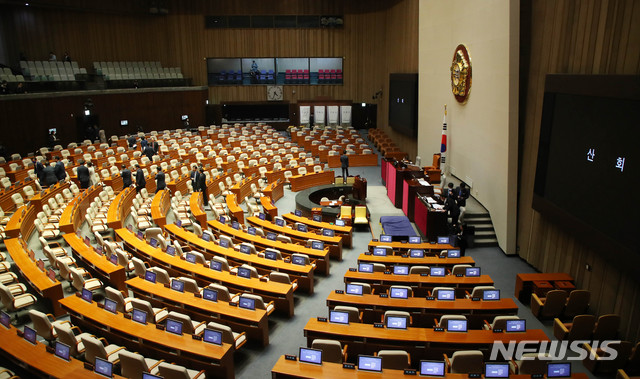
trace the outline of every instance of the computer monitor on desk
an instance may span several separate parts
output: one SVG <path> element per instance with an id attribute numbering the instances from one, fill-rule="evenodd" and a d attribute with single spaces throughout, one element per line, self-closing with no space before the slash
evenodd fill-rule
<path id="1" fill-rule="evenodd" d="M 409 273 L 409 266 L 401 265 L 396 265 L 393 267 L 393 271 L 394 275 L 408 275 Z"/>
<path id="2" fill-rule="evenodd" d="M 171 288 L 176 291 L 180 292 L 184 292 L 184 288 L 185 284 L 184 281 L 177 279 L 172 279 L 171 284 Z"/>
<path id="3" fill-rule="evenodd" d="M 547 378 L 552 378 L 571 377 L 571 363 L 547 363 Z"/>
<path id="4" fill-rule="evenodd" d="M 409 254 L 411 258 L 424 258 L 424 250 L 422 249 L 410 249 Z"/>
<path id="5" fill-rule="evenodd" d="M 483 293 L 483 300 L 488 301 L 495 301 L 500 300 L 500 290 L 484 290 Z"/>
<path id="6" fill-rule="evenodd" d="M 55 350 L 54 355 L 66 361 L 70 361 L 70 346 L 58 341 L 55 344 Z"/>
<path id="7" fill-rule="evenodd" d="M 299 358 L 300 362 L 307 363 L 318 364 L 318 365 L 322 364 L 322 350 L 299 347 Z"/>
<path id="8" fill-rule="evenodd" d="M 444 277 L 446 272 L 444 267 L 431 267 L 430 270 L 430 275 L 436 277 Z"/>
<path id="9" fill-rule="evenodd" d="M 167 319 L 166 326 L 166 331 L 178 335 L 182 335 L 182 329 L 183 325 L 182 322 L 175 320 L 171 319 Z"/>
<path id="10" fill-rule="evenodd" d="M 361 272 L 372 273 L 373 271 L 373 264 L 371 263 L 359 263 L 358 267 L 358 271 Z"/>
<path id="11" fill-rule="evenodd" d="M 363 295 L 363 286 L 358 284 L 353 284 L 350 283 L 346 284 L 346 294 L 357 295 Z"/>
<path id="12" fill-rule="evenodd" d="M 438 236 L 437 239 L 437 243 L 440 244 L 449 244 L 450 242 L 449 237 L 447 236 Z"/>
<path id="13" fill-rule="evenodd" d="M 403 299 L 408 299 L 408 288 L 396 287 L 391 287 L 390 290 L 390 298 Z"/>
<path id="14" fill-rule="evenodd" d="M 385 256 L 387 255 L 387 251 L 386 248 L 383 248 L 377 247 L 373 249 L 373 255 L 376 256 Z"/>
<path id="15" fill-rule="evenodd" d="M 443 377 L 445 376 L 445 362 L 441 361 L 420 361 L 420 370 L 419 374 L 422 376 Z"/>
<path id="16" fill-rule="evenodd" d="M 420 236 L 410 236 L 408 242 L 411 244 L 420 244 L 422 241 Z"/>
<path id="17" fill-rule="evenodd" d="M 380 242 L 389 243 L 393 242 L 392 241 L 392 236 L 388 235 L 380 235 Z"/>
<path id="18" fill-rule="evenodd" d="M 505 332 L 525 332 L 526 330 L 526 320 L 522 319 L 517 319 L 519 320 L 508 320 L 506 321 Z"/>
<path id="19" fill-rule="evenodd" d="M 455 300 L 455 290 L 453 289 L 439 289 L 437 293 L 437 300 L 444 300 L 451 301 Z"/>
<path id="20" fill-rule="evenodd" d="M 107 360 L 97 357 L 95 358 L 94 371 L 94 372 L 100 375 L 108 378 L 112 378 L 113 372 L 113 363 Z"/>
<path id="21" fill-rule="evenodd" d="M 407 318 L 402 316 L 398 317 L 394 316 L 388 316 L 387 318 L 386 327 L 390 329 L 407 329 Z"/>
<path id="22" fill-rule="evenodd" d="M 358 358 L 358 364 L 357 369 L 367 371 L 382 372 L 382 358 L 378 357 L 359 355 Z"/>
<path id="23" fill-rule="evenodd" d="M 340 311 L 331 310 L 329 313 L 329 321 L 332 323 L 345 324 L 349 324 L 349 313 Z"/>
<path id="24" fill-rule="evenodd" d="M 217 291 L 210 288 L 204 288 L 203 291 L 202 296 L 203 294 L 203 299 L 210 301 L 217 302 Z"/>
<path id="25" fill-rule="evenodd" d="M 508 362 L 492 363 L 485 363 L 485 378 L 508 378 L 510 369 Z"/>
<path id="26" fill-rule="evenodd" d="M 450 332 L 467 332 L 467 320 L 448 319 L 450 320 L 447 320 L 446 330 Z"/>
<path id="27" fill-rule="evenodd" d="M 203 341 L 211 344 L 218 345 L 222 345 L 222 333 L 219 331 L 211 329 L 206 328 L 204 331 L 203 336 Z"/>

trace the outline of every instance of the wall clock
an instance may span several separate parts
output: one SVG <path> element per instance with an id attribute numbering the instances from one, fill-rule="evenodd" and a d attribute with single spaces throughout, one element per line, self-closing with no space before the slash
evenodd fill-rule
<path id="1" fill-rule="evenodd" d="M 472 81 L 472 69 L 470 57 L 466 48 L 463 44 L 459 44 L 454 53 L 452 63 L 450 68 L 451 74 L 451 82 L 452 92 L 457 101 L 462 104 L 466 103 L 469 97 Z"/>
<path id="2" fill-rule="evenodd" d="M 276 101 L 283 100 L 283 86 L 267 86 L 267 100 L 272 101 Z"/>

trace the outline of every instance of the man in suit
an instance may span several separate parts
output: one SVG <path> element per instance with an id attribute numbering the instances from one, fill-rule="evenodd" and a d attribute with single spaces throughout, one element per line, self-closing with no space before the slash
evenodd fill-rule
<path id="1" fill-rule="evenodd" d="M 43 175 L 44 165 L 38 160 L 34 158 L 33 159 L 34 171 L 41 185 L 44 185 L 44 179 Z"/>
<path id="2" fill-rule="evenodd" d="M 123 164 L 122 167 L 121 175 L 123 180 L 123 189 L 130 187 L 132 184 L 132 174 L 125 164 Z"/>
<path id="3" fill-rule="evenodd" d="M 205 207 L 208 206 L 208 197 L 207 193 L 206 176 L 202 167 L 200 167 L 196 177 L 196 186 L 194 186 L 194 190 L 203 193 L 203 202 Z"/>
<path id="4" fill-rule="evenodd" d="M 454 184 L 451 182 L 450 181 L 447 185 L 447 186 L 442 192 L 442 198 L 444 198 L 446 200 L 449 196 L 450 193 L 454 195 L 454 199 L 455 199 L 455 195 Z"/>
<path id="5" fill-rule="evenodd" d="M 198 168 L 196 164 L 193 164 L 192 166 L 192 170 L 190 173 L 190 179 L 192 183 L 192 187 L 194 188 L 194 191 L 198 191 L 196 189 L 196 178 L 198 174 Z"/>
<path id="6" fill-rule="evenodd" d="M 46 186 L 51 186 L 55 184 L 58 180 L 56 176 L 54 167 L 50 165 L 48 161 L 45 161 L 43 170 L 42 174 L 43 178 L 43 183 L 42 181 L 41 185 Z"/>
<path id="7" fill-rule="evenodd" d="M 64 163 L 61 161 L 59 156 L 55 156 L 56 163 L 54 168 L 55 174 L 59 182 L 66 180 L 67 174 L 65 170 Z"/>
<path id="8" fill-rule="evenodd" d="M 460 216 L 460 211 L 455 198 L 453 191 L 449 191 L 448 195 L 444 203 L 444 210 L 448 212 L 448 213 L 451 218 L 451 224 L 454 228 L 458 224 L 459 214 Z"/>
<path id="9" fill-rule="evenodd" d="M 129 147 L 132 148 L 134 148 L 136 144 L 136 136 L 134 135 L 130 135 L 127 139 Z"/>
<path id="10" fill-rule="evenodd" d="M 142 170 L 138 164 L 136 164 L 136 190 L 138 194 L 142 189 L 146 187 L 146 182 L 144 174 Z"/>
<path id="11" fill-rule="evenodd" d="M 157 139 L 154 138 L 153 141 L 152 145 L 154 152 L 154 154 L 158 154 L 159 148 L 159 142 L 158 144 Z"/>
<path id="12" fill-rule="evenodd" d="M 345 184 L 349 175 L 348 171 L 349 163 L 349 159 L 347 153 L 346 155 L 346 150 L 345 150 L 340 158 L 342 173 L 344 182 Z"/>
<path id="13" fill-rule="evenodd" d="M 153 147 L 149 145 L 146 145 L 143 149 L 143 154 L 145 155 L 152 161 L 155 153 Z"/>
<path id="14" fill-rule="evenodd" d="M 163 190 L 166 188 L 165 175 L 163 172 L 161 167 L 158 167 L 156 177 L 155 175 L 156 183 L 156 193 L 161 190 Z"/>
<path id="15" fill-rule="evenodd" d="M 89 170 L 85 165 L 83 160 L 79 160 L 79 165 L 77 168 L 77 178 L 80 183 L 80 188 L 83 189 L 89 188 L 90 184 L 90 174 Z"/>
<path id="16" fill-rule="evenodd" d="M 143 152 L 148 145 L 148 142 L 144 136 L 142 138 L 141 136 L 140 147 L 141 145 L 141 149 Z"/>
<path id="17" fill-rule="evenodd" d="M 457 198 L 457 203 L 459 207 L 460 211 L 459 222 L 462 223 L 464 216 L 466 212 L 466 199 L 468 199 L 470 195 L 470 189 L 465 185 L 467 183 L 461 182 L 460 186 L 455 189 L 455 193 Z"/>

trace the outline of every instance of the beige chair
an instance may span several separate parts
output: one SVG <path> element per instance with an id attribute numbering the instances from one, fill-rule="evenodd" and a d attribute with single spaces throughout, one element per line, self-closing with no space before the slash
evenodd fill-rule
<path id="1" fill-rule="evenodd" d="M 171 278 L 165 269 L 158 267 L 150 267 L 152 268 L 148 269 L 156 274 L 156 282 L 159 283 L 163 284 L 170 285 L 171 281 Z"/>
<path id="2" fill-rule="evenodd" d="M 448 322 L 450 320 L 467 320 L 466 316 L 462 315 L 442 315 L 439 320 L 434 319 L 434 322 L 435 326 L 440 327 L 447 328 Z"/>
<path id="3" fill-rule="evenodd" d="M 171 311 L 168 315 L 167 319 L 170 319 L 181 322 L 183 326 L 181 331 L 186 334 L 191 334 L 200 335 L 204 330 L 206 326 L 206 322 L 202 322 L 192 321 L 189 316 L 175 311 Z"/>
<path id="4" fill-rule="evenodd" d="M 89 333 L 82 333 L 78 327 L 69 323 L 65 324 L 54 325 L 54 328 L 57 334 L 57 338 L 60 342 L 64 343 L 70 347 L 70 355 L 75 357 L 79 356 L 85 352 L 85 348 L 82 342 L 82 337 L 88 337 L 93 336 Z"/>
<path id="5" fill-rule="evenodd" d="M 178 279 L 184 282 L 184 291 L 187 292 L 196 294 L 197 293 L 201 293 L 201 289 L 202 290 L 194 279 L 186 277 L 179 277 Z"/>
<path id="6" fill-rule="evenodd" d="M 387 323 L 387 319 L 390 317 L 404 317 L 406 320 L 406 326 L 408 327 L 411 325 L 412 319 L 409 313 L 404 311 L 389 310 L 384 312 L 383 318 L 383 322 L 386 327 Z"/>
<path id="7" fill-rule="evenodd" d="M 633 346 L 629 341 L 622 341 L 609 344 L 607 350 L 614 350 L 618 353 L 615 359 L 605 359 L 610 357 L 610 352 L 606 352 L 599 349 L 594 349 L 588 344 L 583 345 L 588 354 L 587 357 L 582 361 L 585 368 L 595 375 L 611 374 L 625 365 L 630 357 Z M 594 340 L 597 340 L 594 335 Z"/>
<path id="8" fill-rule="evenodd" d="M 578 340 L 590 340 L 596 325 L 596 317 L 592 315 L 576 315 L 571 323 L 564 323 L 558 318 L 554 318 L 554 328 L 553 332 L 555 337 L 559 340 L 567 340 L 571 341 Z"/>
<path id="9" fill-rule="evenodd" d="M 272 271 L 269 275 L 269 279 L 270 281 L 282 283 L 286 284 L 290 284 L 294 287 L 293 288 L 294 293 L 298 287 L 297 278 L 293 281 L 292 281 L 287 273 L 278 272 L 276 271 Z"/>
<path id="10" fill-rule="evenodd" d="M 551 359 L 548 353 L 526 353 L 522 355 L 523 359 L 519 360 L 514 360 L 510 361 L 510 367 L 512 372 L 521 375 L 542 375 L 546 374 L 547 370 L 547 364 Z"/>
<path id="11" fill-rule="evenodd" d="M 246 298 L 253 299 L 255 303 L 255 308 L 258 309 L 262 309 L 266 311 L 268 315 L 272 313 L 275 309 L 275 306 L 273 301 L 269 302 L 270 303 L 265 304 L 262 297 L 258 295 L 247 293 L 245 293 L 240 296 Z"/>
<path id="12" fill-rule="evenodd" d="M 445 287 L 434 287 L 434 289 L 430 292 L 432 292 L 432 296 L 436 298 L 438 297 L 438 292 L 441 290 L 454 290 L 455 292 L 455 288 Z"/>
<path id="13" fill-rule="evenodd" d="M 386 267 L 384 264 L 380 263 L 373 263 L 373 272 L 384 272 L 386 271 Z"/>
<path id="14" fill-rule="evenodd" d="M 415 274 L 419 275 L 424 273 L 425 274 L 429 274 L 430 272 L 430 267 L 428 266 L 421 266 L 417 265 L 419 266 L 411 266 L 410 269 L 409 273 L 411 274 Z"/>
<path id="15" fill-rule="evenodd" d="M 455 351 L 450 359 L 445 353 L 444 358 L 448 373 L 468 374 L 471 373 L 481 374 L 483 372 L 484 364 L 484 357 L 482 352 L 478 350 Z"/>
<path id="16" fill-rule="evenodd" d="M 546 298 L 540 298 L 534 293 L 531 298 L 531 310 L 535 317 L 540 318 L 554 318 L 559 316 L 562 312 L 566 303 L 567 295 L 566 291 L 560 290 L 553 290 L 548 292 Z"/>
<path id="17" fill-rule="evenodd" d="M 147 269 L 149 269 L 149 265 L 140 259 L 136 257 L 132 257 L 131 260 L 132 263 L 134 268 L 134 274 L 139 277 L 144 277 Z"/>
<path id="18" fill-rule="evenodd" d="M 506 322 L 509 320 L 517 320 L 521 319 L 517 316 L 513 315 L 505 315 L 501 316 L 495 316 L 491 324 L 489 324 L 487 320 L 484 320 L 483 330 L 490 330 L 497 329 L 506 330 Z"/>
<path id="19" fill-rule="evenodd" d="M 322 362 L 331 362 L 340 364 L 347 360 L 347 344 L 343 348 L 340 342 L 335 340 L 321 339 L 315 339 L 312 343 L 312 349 L 317 349 L 322 351 Z"/>
<path id="20" fill-rule="evenodd" d="M 115 364 L 119 362 L 119 352 L 126 348 L 113 344 L 109 344 L 102 338 L 99 339 L 95 337 L 86 335 L 81 337 L 81 341 L 85 348 L 85 360 L 93 364 L 97 358 L 101 358 L 107 360 L 112 363 Z"/>
<path id="21" fill-rule="evenodd" d="M 467 295 L 467 298 L 482 298 L 485 290 L 495 290 L 495 286 L 477 286 L 475 287 L 474 287 L 471 293 Z"/>
<path id="22" fill-rule="evenodd" d="M 63 324 L 70 324 L 70 321 L 56 321 L 55 317 L 50 314 L 46 314 L 34 309 L 30 309 L 28 312 L 29 317 L 33 324 L 33 326 L 38 335 L 42 337 L 46 340 L 51 342 L 55 340 L 58 336 L 55 327 Z"/>
<path id="23" fill-rule="evenodd" d="M 354 208 L 354 217 L 353 224 L 356 225 L 368 225 L 367 211 L 366 206 L 362 206 L 356 205 Z M 384 364 L 384 359 L 383 361 L 383 366 Z"/>
<path id="24" fill-rule="evenodd" d="M 72 279 L 72 285 L 76 290 L 80 292 L 84 289 L 86 289 L 93 292 L 101 288 L 103 284 L 99 279 L 90 277 L 90 275 L 85 271 L 84 273 L 76 268 L 70 268 Z M 88 278 L 85 276 L 89 276 Z"/>
<path id="25" fill-rule="evenodd" d="M 141 310 L 147 313 L 147 322 L 156 323 L 160 323 L 164 321 L 167 317 L 169 313 L 165 308 L 153 308 L 149 302 L 145 300 L 133 298 L 131 301 L 132 308 L 135 309 Z"/>
<path id="26" fill-rule="evenodd" d="M 161 362 L 158 366 L 159 371 L 158 372 L 160 376 L 166 379 L 204 379 L 206 378 L 204 370 L 200 371 L 193 370 L 185 368 L 185 367 L 165 362 Z"/>
<path id="27" fill-rule="evenodd" d="M 357 282 L 352 282 L 349 284 L 353 284 L 362 286 L 362 293 L 365 294 L 371 294 L 372 292 L 371 285 L 367 283 Z"/>
<path id="28" fill-rule="evenodd" d="M 589 307 L 590 297 L 590 291 L 584 290 L 573 290 L 569 295 L 563 314 L 563 318 L 572 318 L 578 315 L 581 315 L 586 313 Z"/>
<path id="29" fill-rule="evenodd" d="M 131 300 L 135 298 L 131 297 L 125 297 L 122 292 L 118 290 L 111 287 L 106 287 L 105 290 L 106 298 L 111 300 L 116 303 L 116 311 L 123 313 L 127 313 L 132 311 L 133 307 Z"/>
<path id="30" fill-rule="evenodd" d="M 613 314 L 607 314 L 599 317 L 597 321 L 594 329 L 592 338 L 597 341 L 608 340 L 612 340 L 617 338 L 618 330 L 620 323 L 620 316 Z"/>
<path id="31" fill-rule="evenodd" d="M 222 333 L 222 339 L 223 343 L 227 343 L 233 345 L 237 350 L 246 343 L 246 336 L 245 332 L 239 333 L 233 332 L 229 326 L 222 324 L 214 322 L 210 322 L 207 324 L 207 328 L 212 329 L 218 331 Z"/>
<path id="32" fill-rule="evenodd" d="M 377 355 L 382 358 L 382 369 L 390 369 L 401 370 L 405 369 L 410 368 L 411 364 L 409 355 L 406 351 L 400 350 L 380 350 Z"/>
<path id="33" fill-rule="evenodd" d="M 147 358 L 137 353 L 126 351 L 128 350 L 120 350 L 119 355 L 121 370 L 121 375 L 131 379 L 141 379 L 144 373 L 150 373 L 156 376 L 159 372 L 158 365 L 164 361 L 162 360 L 158 361 L 153 359 Z"/>
<path id="34" fill-rule="evenodd" d="M 7 311 L 12 312 L 16 312 L 22 309 L 30 306 L 36 303 L 37 299 L 34 295 L 28 293 L 24 293 L 16 296 L 14 296 L 9 288 L 3 284 L 0 284 L 0 299 L 3 305 Z"/>
<path id="35" fill-rule="evenodd" d="M 210 283 L 207 287 L 217 291 L 217 297 L 218 301 L 230 302 L 234 302 L 237 301 L 238 294 L 230 294 L 228 288 L 222 285 L 214 283 Z"/>
<path id="36" fill-rule="evenodd" d="M 466 271 L 466 268 L 471 268 L 472 266 L 468 264 L 459 264 L 453 266 L 451 271 L 451 275 L 455 276 L 458 275 L 464 275 Z"/>

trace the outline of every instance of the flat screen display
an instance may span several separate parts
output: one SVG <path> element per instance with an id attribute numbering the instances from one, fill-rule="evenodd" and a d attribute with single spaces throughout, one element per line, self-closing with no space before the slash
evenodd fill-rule
<path id="1" fill-rule="evenodd" d="M 431 267 L 430 270 L 430 275 L 436 277 L 444 277 L 445 275 L 445 268 L 443 267 Z"/>
<path id="2" fill-rule="evenodd" d="M 373 255 L 376 256 L 386 256 L 387 252 L 386 248 L 381 248 L 377 247 L 373 249 Z"/>
<path id="3" fill-rule="evenodd" d="M 94 367 L 94 372 L 101 375 L 106 377 L 111 378 L 113 373 L 113 364 L 107 360 L 97 357 L 96 356 Z"/>
<path id="4" fill-rule="evenodd" d="M 402 317 L 388 316 L 387 319 L 386 327 L 392 329 L 406 329 L 407 327 L 407 319 L 406 317 Z"/>
<path id="5" fill-rule="evenodd" d="M 182 335 L 182 328 L 183 326 L 182 322 L 176 320 L 168 319 L 167 318 L 166 327 L 166 331 L 177 335 Z"/>
<path id="6" fill-rule="evenodd" d="M 382 372 L 382 358 L 378 357 L 358 355 L 358 363 L 357 368 L 360 370 L 379 372 Z"/>
<path id="7" fill-rule="evenodd" d="M 24 326 L 23 333 L 23 338 L 33 344 L 36 344 L 36 334 L 35 330 L 27 326 Z"/>
<path id="8" fill-rule="evenodd" d="M 251 235 L 256 235 L 256 229 L 253 227 L 248 227 L 247 229 L 247 233 Z"/>
<path id="9" fill-rule="evenodd" d="M 394 275 L 408 275 L 409 273 L 409 266 L 400 265 L 396 265 L 393 267 L 393 271 Z"/>
<path id="10" fill-rule="evenodd" d="M 507 320 L 506 322 L 505 331 L 508 332 L 525 332 L 526 330 L 526 320 L 522 319 L 518 319 L 520 320 Z"/>
<path id="11" fill-rule="evenodd" d="M 222 333 L 219 331 L 207 328 L 204 330 L 203 337 L 203 341 L 209 343 L 216 345 L 222 345 Z"/>
<path id="12" fill-rule="evenodd" d="M 373 273 L 373 264 L 371 263 L 359 263 L 358 267 L 358 271 L 361 272 Z"/>
<path id="13" fill-rule="evenodd" d="M 485 363 L 485 378 L 509 378 L 509 363 Z"/>
<path id="14" fill-rule="evenodd" d="M 324 248 L 324 243 L 321 241 L 312 241 L 312 246 L 311 244 L 312 249 L 319 250 L 323 250 Z"/>
<path id="15" fill-rule="evenodd" d="M 211 235 L 207 233 L 203 233 L 202 235 L 202 239 L 207 242 L 210 242 L 211 240 Z M 223 240 L 226 244 L 228 242 L 221 239 L 220 239 L 220 245 L 223 246 L 222 243 Z M 227 246 L 229 245 L 225 246 L 223 247 L 229 247 Z"/>
<path id="16" fill-rule="evenodd" d="M 571 363 L 547 363 L 547 376 L 548 378 L 571 377 Z"/>
<path id="17" fill-rule="evenodd" d="M 158 246 L 158 240 L 154 238 L 150 238 L 150 241 L 149 242 L 152 247 L 157 248 Z"/>
<path id="18" fill-rule="evenodd" d="M 265 258 L 271 260 L 277 260 L 277 254 L 275 251 L 265 250 L 264 255 L 265 253 Z"/>
<path id="19" fill-rule="evenodd" d="M 213 270 L 218 271 L 222 271 L 222 263 L 214 260 L 212 259 L 210 262 L 210 268 Z"/>
<path id="20" fill-rule="evenodd" d="M 89 290 L 85 288 L 83 288 L 81 294 L 82 299 L 90 303 L 92 302 L 93 293 Z"/>
<path id="21" fill-rule="evenodd" d="M 337 227 L 338 226 L 343 227 L 345 226 L 345 221 L 341 219 L 337 219 L 335 223 Z"/>
<path id="22" fill-rule="evenodd" d="M 240 226 L 238 222 L 237 221 L 233 221 L 231 225 L 232 227 L 233 228 L 237 230 L 238 230 Z"/>
<path id="23" fill-rule="evenodd" d="M 292 263 L 294 264 L 303 266 L 306 265 L 306 261 L 305 257 L 294 255 L 292 255 L 291 260 Z"/>
<path id="24" fill-rule="evenodd" d="M 217 302 L 217 291 L 209 288 L 204 288 L 203 291 L 202 296 L 203 294 L 203 299 L 215 302 Z"/>
<path id="25" fill-rule="evenodd" d="M 300 347 L 299 352 L 299 360 L 300 362 L 316 364 L 322 364 L 322 350 L 317 349 L 313 349 Z"/>
<path id="26" fill-rule="evenodd" d="M 483 293 L 483 300 L 493 301 L 496 300 L 500 300 L 500 290 L 484 290 Z"/>
<path id="27" fill-rule="evenodd" d="M 407 299 L 409 294 L 409 290 L 407 288 L 395 287 L 391 287 L 390 290 L 390 298 L 405 299 Z"/>
<path id="28" fill-rule="evenodd" d="M 451 319 L 447 320 L 446 330 L 452 332 L 466 332 L 467 330 L 467 320 L 458 320 Z"/>
<path id="29" fill-rule="evenodd" d="M 242 244 L 241 246 L 240 244 L 240 252 L 246 254 L 251 254 L 251 250 L 250 246 Z"/>
<path id="30" fill-rule="evenodd" d="M 322 222 L 322 216 L 320 215 L 313 215 L 312 218 L 313 221 L 318 222 Z M 340 221 L 344 223 L 344 221 L 340 220 Z M 344 226 L 343 224 L 342 226 Z M 336 223 L 337 225 L 337 222 Z"/>
<path id="31" fill-rule="evenodd" d="M 421 237 L 417 236 L 410 236 L 408 242 L 412 244 L 420 244 L 422 242 Z"/>
<path id="32" fill-rule="evenodd" d="M 266 235 L 266 239 L 273 241 L 276 241 L 277 235 L 275 233 L 269 232 Z"/>
<path id="33" fill-rule="evenodd" d="M 439 289 L 437 293 L 437 300 L 455 300 L 455 290 L 451 289 Z"/>
<path id="34" fill-rule="evenodd" d="M 132 314 L 132 320 L 139 323 L 144 324 L 146 324 L 147 317 L 147 313 L 144 311 L 137 309 L 134 308 Z"/>
<path id="35" fill-rule="evenodd" d="M 192 253 L 186 253 L 185 260 L 190 263 L 196 263 L 196 255 Z"/>
<path id="36" fill-rule="evenodd" d="M 242 308 L 250 310 L 255 310 L 255 300 L 253 299 L 241 296 L 239 300 L 239 307 Z"/>
<path id="37" fill-rule="evenodd" d="M 1 312 L 0 313 L 0 324 L 2 324 L 5 328 L 10 329 L 11 319 L 10 315 L 3 311 Z"/>
<path id="38" fill-rule="evenodd" d="M 56 342 L 55 345 L 55 356 L 65 360 L 65 361 L 69 361 L 70 359 L 70 346 L 65 344 L 61 342 Z"/>
<path id="39" fill-rule="evenodd" d="M 243 267 L 239 267 L 241 268 L 238 268 L 237 275 L 240 277 L 249 279 L 250 277 L 251 279 L 251 270 L 247 268 Z"/>
<path id="40" fill-rule="evenodd" d="M 105 299 L 104 304 L 104 309 L 112 313 L 117 313 L 117 303 L 114 301 L 110 299 Z"/>
<path id="41" fill-rule="evenodd" d="M 280 227 L 283 227 L 284 225 L 284 220 L 279 218 L 276 218 L 275 220 L 275 224 Z"/>
<path id="42" fill-rule="evenodd" d="M 424 258 L 424 250 L 422 249 L 410 249 L 409 253 L 411 258 Z"/>
<path id="43" fill-rule="evenodd" d="M 219 246 L 226 248 L 230 247 L 229 246 L 229 241 L 225 239 L 221 238 L 219 240 Z M 208 234 L 204 234 L 207 235 L 209 239 L 209 235 Z"/>
<path id="44" fill-rule="evenodd" d="M 331 310 L 329 313 L 329 321 L 333 323 L 345 324 L 349 324 L 349 316 L 348 312 L 346 312 Z"/>
<path id="45" fill-rule="evenodd" d="M 346 294 L 357 295 L 362 295 L 363 293 L 363 287 L 362 285 L 354 284 L 348 283 L 350 284 L 346 284 Z"/>
<path id="46" fill-rule="evenodd" d="M 175 256 L 175 252 L 176 250 L 174 246 L 167 246 L 166 253 L 172 256 Z"/>
<path id="47" fill-rule="evenodd" d="M 438 236 L 437 239 L 437 243 L 440 244 L 449 244 L 449 237 L 447 236 Z"/>
<path id="48" fill-rule="evenodd" d="M 258 216 L 260 220 L 266 220 L 266 215 L 263 213 L 259 213 Z"/>
<path id="49" fill-rule="evenodd" d="M 298 231 L 303 232 L 307 232 L 307 226 L 303 224 L 297 224 L 296 227 Z"/>
<path id="50" fill-rule="evenodd" d="M 470 277 L 479 277 L 481 272 L 479 267 L 467 267 L 465 270 L 465 276 Z"/>
<path id="51" fill-rule="evenodd" d="M 392 236 L 388 235 L 380 235 L 380 241 L 386 243 L 391 243 L 392 241 Z"/>
<path id="52" fill-rule="evenodd" d="M 448 250 L 447 253 L 447 258 L 460 258 L 461 254 L 459 249 L 458 251 L 457 249 L 455 250 Z"/>
<path id="53" fill-rule="evenodd" d="M 420 370 L 419 372 L 421 376 L 445 377 L 445 362 L 441 361 L 420 361 Z"/>
<path id="54" fill-rule="evenodd" d="M 184 292 L 184 281 L 176 279 L 172 279 L 171 284 L 171 288 L 176 291 L 180 292 Z"/>
<path id="55" fill-rule="evenodd" d="M 142 379 L 164 379 L 160 376 L 154 375 L 149 373 L 143 373 L 142 375 Z"/>
<path id="56" fill-rule="evenodd" d="M 297 208 L 294 212 L 294 215 L 300 217 L 302 216 L 302 211 L 298 209 Z"/>
<path id="57" fill-rule="evenodd" d="M 330 237 L 334 237 L 335 235 L 335 234 L 334 230 L 324 228 L 322 231 L 323 236 Z"/>
<path id="58" fill-rule="evenodd" d="M 152 283 L 156 283 L 156 278 L 157 274 L 154 272 L 147 270 L 145 273 L 145 280 L 146 280 Z"/>

